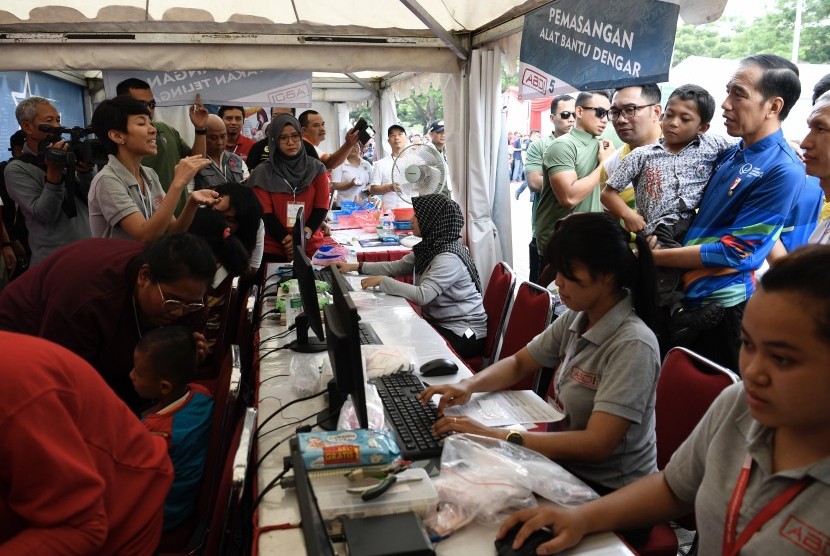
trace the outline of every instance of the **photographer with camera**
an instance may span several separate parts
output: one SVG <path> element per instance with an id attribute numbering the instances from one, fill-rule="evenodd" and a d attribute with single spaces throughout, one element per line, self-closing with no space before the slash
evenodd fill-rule
<path id="1" fill-rule="evenodd" d="M 5 180 L 9 195 L 18 205 L 24 216 L 29 233 L 29 244 L 32 252 L 30 264 L 33 266 L 62 246 L 90 237 L 86 196 L 92 176 L 92 163 L 76 159 L 75 152 L 70 152 L 70 141 L 65 141 L 56 135 L 54 128 L 60 126 L 60 116 L 55 108 L 47 99 L 40 97 L 30 97 L 18 104 L 15 113 L 17 121 L 26 135 L 26 140 L 21 157 L 10 162 L 4 172 Z"/>

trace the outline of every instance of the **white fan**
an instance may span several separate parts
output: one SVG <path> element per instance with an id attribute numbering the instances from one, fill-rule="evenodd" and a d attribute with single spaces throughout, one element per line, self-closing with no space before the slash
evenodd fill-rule
<path id="1" fill-rule="evenodd" d="M 405 202 L 411 204 L 412 197 L 436 193 L 440 191 L 445 182 L 446 172 L 444 162 L 440 154 L 434 147 L 424 144 L 412 144 L 404 149 L 394 161 L 391 176 L 392 182 L 400 185 L 399 197 Z"/>

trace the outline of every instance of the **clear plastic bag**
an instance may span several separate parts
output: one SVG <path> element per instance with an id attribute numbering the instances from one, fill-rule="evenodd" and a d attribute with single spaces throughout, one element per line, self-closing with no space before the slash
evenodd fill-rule
<path id="1" fill-rule="evenodd" d="M 414 371 L 417 359 L 414 348 L 407 346 L 381 345 L 361 345 L 361 351 L 363 358 L 366 379 L 372 379 L 380 376 L 397 373 L 409 373 Z"/>
<path id="2" fill-rule="evenodd" d="M 435 534 L 445 536 L 473 521 L 489 525 L 498 525 L 510 511 L 537 506 L 535 494 L 564 506 L 576 506 L 598 497 L 594 491 L 573 475 L 542 454 L 508 442 L 469 434 L 457 434 L 445 438 L 442 454 L 440 475 L 432 481 L 439 495 L 439 511 L 427 519 L 426 524 Z"/>
<path id="3" fill-rule="evenodd" d="M 380 398 L 376 387 L 372 384 L 365 384 L 365 394 L 368 422 L 368 428 L 375 430 L 384 430 L 385 426 L 385 417 L 382 402 Z M 337 430 L 355 430 L 361 428 L 354 407 L 351 394 L 349 395 L 343 405 L 340 412 L 337 425 Z"/>
<path id="4" fill-rule="evenodd" d="M 321 380 L 321 361 L 319 357 L 296 357 L 291 359 L 289 370 L 289 374 L 292 385 L 298 397 L 305 397 L 318 392 L 322 389 Z"/>

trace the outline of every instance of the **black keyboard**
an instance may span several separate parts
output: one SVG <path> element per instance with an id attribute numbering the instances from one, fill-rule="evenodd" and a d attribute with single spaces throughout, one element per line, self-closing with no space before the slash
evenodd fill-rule
<path id="1" fill-rule="evenodd" d="M 314 269 L 315 279 L 317 280 L 325 282 L 329 284 L 329 286 L 333 286 L 334 277 L 330 268 L 326 267 L 318 270 Z M 353 287 L 348 280 L 345 280 L 347 288 L 347 291 L 354 291 Z"/>
<path id="2" fill-rule="evenodd" d="M 361 321 L 358 324 L 359 336 L 361 345 L 383 345 L 383 344 L 376 332 L 370 324 Z"/>
<path id="3" fill-rule="evenodd" d="M 408 373 L 398 373 L 379 377 L 371 381 L 377 388 L 388 418 L 395 430 L 397 441 L 405 459 L 410 460 L 419 460 L 440 457 L 442 448 L 439 444 L 439 438 L 432 435 L 431 428 L 438 417 L 437 408 L 432 402 L 427 406 L 422 406 L 416 395 L 425 389 L 416 375 Z"/>

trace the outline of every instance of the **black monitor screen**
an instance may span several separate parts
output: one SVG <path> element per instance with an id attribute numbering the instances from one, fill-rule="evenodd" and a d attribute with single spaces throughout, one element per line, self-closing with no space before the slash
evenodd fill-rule
<path id="1" fill-rule="evenodd" d="M 304 215 L 304 207 L 300 207 L 297 211 L 294 224 L 292 228 L 292 239 L 293 245 L 299 246 L 301 251 L 305 254 L 305 228 L 304 224 L 305 220 Z"/>
<path id="2" fill-rule="evenodd" d="M 335 554 L 314 493 L 305 468 L 305 463 L 300 450 L 298 438 L 294 436 L 289 442 L 291 453 L 292 465 L 294 472 L 296 495 L 300 513 L 301 523 L 307 554 L 312 554 L 316 556 L 334 556 Z"/>
<path id="3" fill-rule="evenodd" d="M 347 284 L 335 264 L 331 268 L 333 276 L 332 290 L 333 304 L 324 308 L 328 352 L 333 374 L 334 390 L 337 395 L 332 395 L 331 385 L 329 400 L 329 416 L 335 419 L 343 399 L 350 393 L 361 428 L 368 428 L 368 419 L 365 396 L 364 375 L 359 336 L 359 316 L 353 301 L 347 292 Z M 325 428 L 333 428 L 330 423 L 320 423 Z"/>
<path id="4" fill-rule="evenodd" d="M 324 340 L 324 332 L 318 300 L 312 263 L 299 245 L 295 243 L 293 247 L 293 270 L 294 278 L 297 279 L 303 306 L 303 313 L 296 320 L 297 339 L 290 346 L 292 350 L 303 352 L 318 352 L 327 350 Z M 318 342 L 308 338 L 308 331 L 309 327 L 315 334 L 319 340 Z M 287 322 L 286 326 L 292 324 Z"/>

